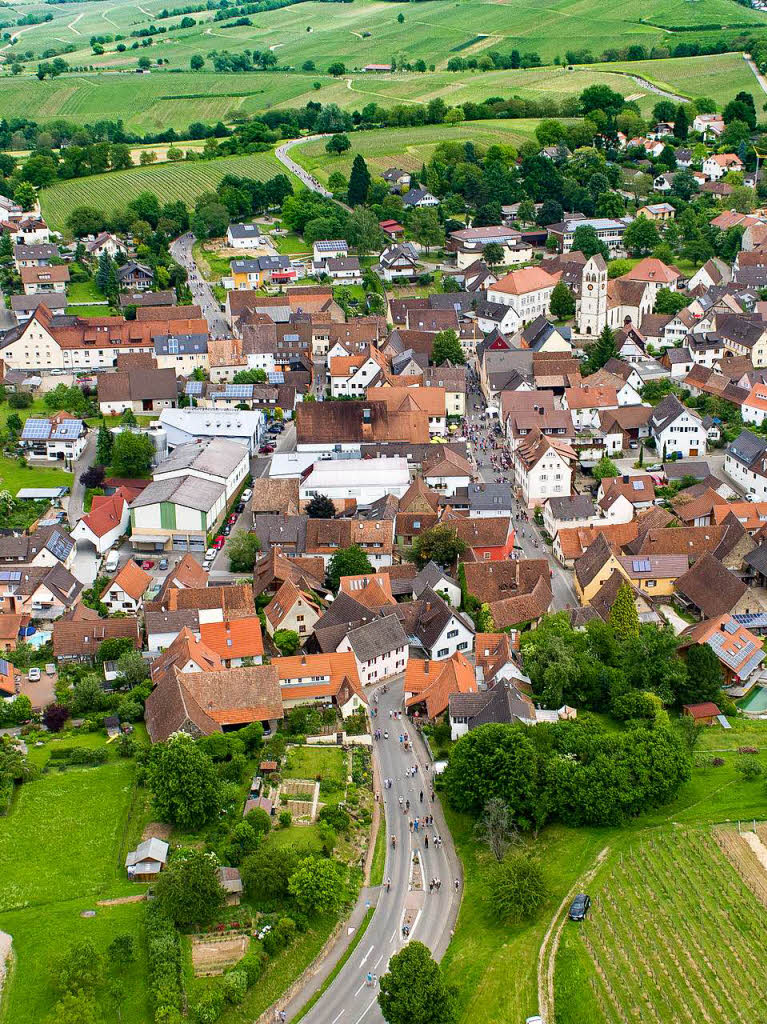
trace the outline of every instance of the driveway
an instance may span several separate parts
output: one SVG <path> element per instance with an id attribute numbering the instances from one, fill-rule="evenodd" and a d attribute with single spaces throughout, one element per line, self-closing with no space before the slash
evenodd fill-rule
<path id="1" fill-rule="evenodd" d="M 193 233 L 188 232 L 173 242 L 170 247 L 170 252 L 174 259 L 187 271 L 189 287 L 191 291 L 194 302 L 200 306 L 203 314 L 208 323 L 211 338 L 227 338 L 232 337 L 232 332 L 210 286 L 199 271 L 194 261 L 192 248 L 195 240 Z"/>
<path id="2" fill-rule="evenodd" d="M 390 713 L 403 707 L 403 679 L 389 683 L 386 695 L 377 689 L 379 713 L 371 725 L 389 733 L 372 746 L 380 780 L 392 778 L 392 787 L 380 791 L 386 821 L 380 822 L 387 838 L 384 883 L 390 878 L 390 891 L 384 886 L 365 890 L 361 899 L 376 907 L 363 938 L 322 997 L 303 1018 L 307 1024 L 382 1024 L 384 1019 L 377 1003 L 378 987 L 365 983 L 368 972 L 379 978 L 387 971 L 389 960 L 413 938 L 426 944 L 438 959 L 445 953 L 457 915 L 462 887 L 460 869 L 438 800 L 431 801 L 431 768 L 419 738 L 415 750 L 405 751 L 398 736 L 406 730 L 412 736 L 411 722 L 389 718 Z M 328 962 L 284 1008 L 289 1021 L 294 1018 L 327 974 L 334 959 L 331 952 Z M 409 830 L 409 820 L 429 814 L 436 818 L 433 826 L 415 833 Z M 413 869 L 414 852 L 418 852 L 424 886 L 419 889 Z M 441 879 L 441 889 L 430 894 L 429 880 L 436 877 Z M 409 939 L 402 935 L 406 912 L 411 922 Z M 409 814 L 402 811 L 399 800 L 410 801 Z M 414 764 L 419 768 L 413 777 L 407 772 Z M 391 848 L 390 837 L 396 836 L 396 848 Z M 443 840 L 440 846 L 433 842 L 438 835 Z M 370 692 L 371 707 L 376 706 Z"/>
<path id="3" fill-rule="evenodd" d="M 85 448 L 73 468 L 74 478 L 71 488 L 67 508 L 67 514 L 70 527 L 73 528 L 82 516 L 85 496 L 85 487 L 80 480 L 80 475 L 95 462 L 98 430 L 90 430 L 87 438 Z"/>

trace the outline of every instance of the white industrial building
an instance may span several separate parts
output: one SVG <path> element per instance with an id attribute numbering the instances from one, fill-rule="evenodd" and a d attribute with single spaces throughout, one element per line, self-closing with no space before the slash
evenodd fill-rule
<path id="1" fill-rule="evenodd" d="M 259 411 L 235 410 L 231 411 L 195 408 L 167 409 L 162 411 L 159 423 L 167 433 L 168 443 L 171 448 L 204 439 L 225 438 L 246 446 L 250 454 L 254 454 L 261 443 L 264 431 L 265 421 L 264 415 Z"/>
<path id="2" fill-rule="evenodd" d="M 322 494 L 337 502 L 342 502 L 348 499 L 355 499 L 358 505 L 368 505 L 389 494 L 402 497 L 410 485 L 410 475 L 407 460 L 401 456 L 383 459 L 346 459 L 316 461 L 300 485 L 299 496 L 301 501 L 307 501 L 316 495 Z"/>

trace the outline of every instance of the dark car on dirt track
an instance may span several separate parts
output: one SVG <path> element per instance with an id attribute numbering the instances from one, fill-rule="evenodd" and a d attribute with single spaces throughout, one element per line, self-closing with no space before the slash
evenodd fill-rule
<path id="1" fill-rule="evenodd" d="M 576 922 L 584 920 L 590 908 L 591 903 L 590 898 L 587 894 L 578 894 L 572 902 L 568 915 L 569 919 Z"/>

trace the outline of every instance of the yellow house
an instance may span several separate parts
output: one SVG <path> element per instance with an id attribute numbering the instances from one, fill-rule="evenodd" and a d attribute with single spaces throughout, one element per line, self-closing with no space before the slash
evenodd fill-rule
<path id="1" fill-rule="evenodd" d="M 604 536 L 600 533 L 591 545 L 575 562 L 575 587 L 581 604 L 586 605 L 590 603 L 592 599 L 616 571 L 629 580 L 631 579 L 621 563 L 622 559 L 616 555 Z"/>
<path id="2" fill-rule="evenodd" d="M 260 288 L 267 284 L 283 285 L 293 283 L 297 280 L 298 274 L 297 268 L 292 266 L 288 257 L 284 255 L 270 255 L 249 259 L 235 259 L 230 261 L 230 268 L 233 284 L 235 290 L 252 290 Z"/>
<path id="3" fill-rule="evenodd" d="M 689 570 L 688 555 L 642 555 L 619 558 L 620 565 L 631 582 L 641 592 L 650 598 L 674 595 L 676 580 Z"/>
<path id="4" fill-rule="evenodd" d="M 675 215 L 675 209 L 670 203 L 664 202 L 646 205 L 637 211 L 637 217 L 642 216 L 651 221 L 658 222 L 666 222 L 674 219 Z"/>

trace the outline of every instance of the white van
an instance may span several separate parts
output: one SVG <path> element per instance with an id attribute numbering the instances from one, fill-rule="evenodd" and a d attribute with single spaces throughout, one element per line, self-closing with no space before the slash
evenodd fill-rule
<path id="1" fill-rule="evenodd" d="M 104 566 L 105 571 L 109 573 L 116 571 L 119 563 L 119 555 L 118 551 L 112 550 L 107 556 Z"/>

